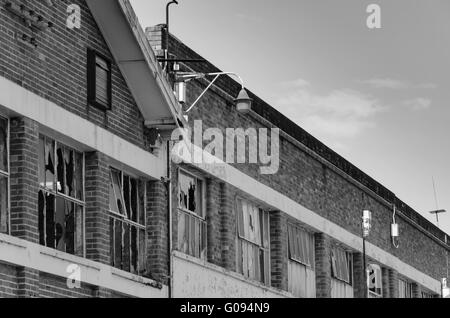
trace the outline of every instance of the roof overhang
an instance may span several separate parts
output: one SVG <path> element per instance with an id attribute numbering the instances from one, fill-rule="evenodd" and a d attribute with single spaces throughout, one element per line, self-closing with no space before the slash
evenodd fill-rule
<path id="1" fill-rule="evenodd" d="M 147 126 L 155 127 L 163 130 L 187 126 L 181 111 L 181 108 L 174 95 L 170 85 L 167 81 L 141 26 L 129 1 L 125 0 L 86 0 L 90 10 L 99 27 L 120 70 L 143 116 Z"/>

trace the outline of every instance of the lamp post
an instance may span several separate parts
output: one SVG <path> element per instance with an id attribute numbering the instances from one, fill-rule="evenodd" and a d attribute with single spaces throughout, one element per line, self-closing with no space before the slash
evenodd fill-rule
<path id="1" fill-rule="evenodd" d="M 368 288 L 367 277 L 366 258 L 366 246 L 365 248 L 366 239 L 369 235 L 371 227 L 372 216 L 371 215 L 371 211 L 367 210 L 363 210 L 362 223 L 362 227 L 363 249 L 363 257 L 364 279 L 364 298 L 368 298 Z"/>

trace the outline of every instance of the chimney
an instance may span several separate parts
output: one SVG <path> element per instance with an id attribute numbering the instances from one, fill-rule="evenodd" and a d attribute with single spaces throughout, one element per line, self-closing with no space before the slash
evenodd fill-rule
<path id="1" fill-rule="evenodd" d="M 164 56 L 165 42 L 164 34 L 165 32 L 165 24 L 158 24 L 158 25 L 151 27 L 147 27 L 145 31 L 146 36 L 149 41 L 151 46 L 155 52 L 156 56 Z"/>

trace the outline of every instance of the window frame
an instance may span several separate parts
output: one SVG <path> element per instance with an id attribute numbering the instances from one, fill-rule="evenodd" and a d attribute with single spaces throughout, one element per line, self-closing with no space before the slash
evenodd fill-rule
<path id="1" fill-rule="evenodd" d="M 7 220 L 6 224 L 7 228 L 6 232 L 2 234 L 11 235 L 11 196 L 10 185 L 11 187 L 10 180 L 11 167 L 10 152 L 10 118 L 1 114 L 0 115 L 0 119 L 5 120 L 6 124 L 6 138 L 5 142 L 6 142 L 7 171 L 0 170 L 0 176 L 7 179 L 6 188 L 7 193 L 6 197 L 7 201 L 6 208 L 6 212 L 5 212 Z"/>
<path id="2" fill-rule="evenodd" d="M 382 268 L 379 264 L 373 263 L 368 263 L 366 269 L 367 283 L 366 281 L 368 294 L 369 297 L 372 296 L 372 298 L 383 298 L 383 287 L 382 272 Z M 380 290 L 380 292 L 378 293 L 371 290 L 370 289 L 368 284 L 369 282 L 369 274 L 368 267 L 370 266 L 375 266 L 374 268 L 378 271 L 380 280 L 381 287 L 379 288 Z"/>
<path id="3" fill-rule="evenodd" d="M 353 261 L 352 252 L 342 247 L 342 246 L 335 245 L 331 247 L 330 251 L 331 275 L 332 279 L 335 279 L 351 286 L 353 286 L 353 281 L 354 279 L 353 274 L 353 270 L 354 266 Z M 347 259 L 346 263 L 348 267 L 349 277 L 348 281 L 340 277 L 338 277 L 338 275 L 333 268 L 334 267 L 333 262 L 333 254 L 336 249 L 338 249 L 344 252 Z M 335 261 L 338 262 L 337 258 Z"/>
<path id="4" fill-rule="evenodd" d="M 206 199 L 206 179 L 203 177 L 195 174 L 185 169 L 178 167 L 177 172 L 177 183 L 176 187 L 177 207 L 177 223 L 179 222 L 181 214 L 186 214 L 189 218 L 193 218 L 202 225 L 199 232 L 205 235 L 199 239 L 200 248 L 199 246 L 200 253 L 198 259 L 206 259 L 208 251 L 208 235 L 207 222 Z M 185 175 L 196 180 L 196 185 L 198 188 L 198 181 L 201 181 L 200 197 L 201 203 L 201 215 L 194 212 L 181 206 L 180 201 L 180 187 L 179 183 L 181 174 Z M 177 244 L 177 249 L 183 253 L 198 258 L 188 252 L 183 251 L 179 245 L 180 241 L 179 234 L 179 227 L 177 225 L 177 239 L 176 246 Z M 198 201 L 198 193 L 196 193 L 197 199 Z"/>
<path id="5" fill-rule="evenodd" d="M 204 221 L 206 221 L 206 182 L 205 178 L 202 177 L 194 174 L 182 168 L 178 168 L 178 171 L 177 176 L 178 174 L 177 183 L 177 207 L 178 209 L 184 211 L 182 212 L 188 213 Z M 185 208 L 180 205 L 179 194 L 180 196 L 180 189 L 179 185 L 180 177 L 181 174 L 185 174 L 189 177 L 194 178 L 196 181 L 197 187 L 198 185 L 198 181 L 202 181 L 201 194 L 201 212 L 202 216 L 196 213 L 195 212 Z M 195 195 L 198 196 L 198 194 Z"/>
<path id="6" fill-rule="evenodd" d="M 82 227 L 81 232 L 83 244 L 82 251 L 82 255 L 76 255 L 76 241 L 74 244 L 74 254 L 71 254 L 65 251 L 58 250 L 56 245 L 53 249 L 73 255 L 85 258 L 86 256 L 86 209 L 85 182 L 85 155 L 84 151 L 79 150 L 75 147 L 74 147 L 47 135 L 40 133 L 39 136 L 39 143 L 42 138 L 44 141 L 44 155 L 46 155 L 47 140 L 51 142 L 53 149 L 54 167 L 53 184 L 52 188 L 47 187 L 47 185 L 42 186 L 39 179 L 38 182 L 38 197 L 41 191 L 45 195 L 52 195 L 54 198 L 54 212 L 56 212 L 56 206 L 57 198 L 59 198 L 66 202 L 72 203 L 75 207 L 77 206 L 81 207 L 82 215 Z M 71 196 L 59 191 L 58 188 L 58 162 L 57 158 L 58 144 L 73 151 L 75 157 L 76 153 L 81 155 L 82 164 L 81 165 L 82 172 L 81 173 L 81 178 L 82 184 L 80 188 L 81 190 L 81 199 Z M 47 244 L 47 205 L 44 201 L 44 208 L 43 212 L 44 218 L 43 226 L 44 240 L 44 246 L 48 247 Z M 38 168 L 38 176 L 40 176 L 39 169 L 42 169 L 39 161 Z M 76 226 L 76 215 L 74 215 L 74 223 Z M 44 172 L 46 183 L 46 168 Z M 40 154 L 38 148 L 38 158 Z M 74 161 L 74 167 L 77 165 Z M 38 219 L 39 217 L 39 211 L 38 212 Z"/>
<path id="7" fill-rule="evenodd" d="M 87 90 L 88 104 L 93 106 L 103 111 L 107 111 L 112 109 L 112 64 L 111 59 L 91 48 L 88 48 L 87 57 Z M 104 103 L 98 100 L 97 95 L 97 87 L 96 89 L 97 81 L 97 58 L 99 58 L 105 62 L 108 68 L 107 73 L 107 103 Z"/>
<path id="8" fill-rule="evenodd" d="M 242 196 L 237 195 L 235 199 L 235 203 L 236 231 L 236 244 L 240 244 L 240 240 L 250 245 L 258 248 L 261 253 L 262 250 L 264 257 L 264 262 L 259 265 L 263 265 L 262 272 L 264 272 L 264 282 L 252 278 L 245 274 L 243 269 L 244 264 L 242 264 L 242 269 L 238 267 L 240 263 L 238 260 L 239 257 L 243 257 L 243 255 L 239 255 L 238 250 L 239 252 L 238 246 L 236 246 L 236 266 L 237 272 L 247 279 L 254 280 L 266 286 L 271 286 L 271 263 L 270 232 L 270 212 L 265 209 L 258 204 L 256 204 Z M 266 230 L 267 232 L 267 247 L 264 247 L 264 233 L 260 233 L 261 237 L 261 245 L 258 244 L 246 238 L 240 234 L 239 227 L 239 221 L 240 219 L 238 215 L 239 211 L 239 202 L 249 204 L 254 208 L 258 209 L 258 213 L 263 213 L 263 221 L 260 217 L 260 223 L 259 225 L 261 229 L 261 222 L 263 222 L 263 229 L 264 227 L 264 218 L 267 218 Z M 244 252 L 241 250 L 242 254 Z"/>
<path id="9" fill-rule="evenodd" d="M 288 225 L 288 249 L 287 251 L 288 255 L 288 259 L 292 261 L 315 270 L 315 241 L 314 234 L 306 229 L 292 222 L 288 222 L 287 227 Z M 310 265 L 300 260 L 293 257 L 290 252 L 290 248 L 289 229 L 291 228 L 297 231 L 301 231 L 305 233 L 311 237 L 312 241 L 312 250 L 311 248 L 312 255 L 308 255 L 313 257 L 310 261 Z"/>
<path id="10" fill-rule="evenodd" d="M 406 279 L 402 278 L 398 278 L 399 292 L 399 296 L 400 296 L 400 290 L 403 289 L 403 293 L 402 296 L 404 295 L 404 297 L 400 297 L 398 298 L 412 298 L 412 283 Z"/>
<path id="11" fill-rule="evenodd" d="M 141 190 L 143 194 L 143 200 L 142 204 L 144 211 L 140 211 L 138 207 L 138 214 L 135 219 L 138 221 L 133 221 L 130 217 L 129 212 L 122 214 L 111 209 L 110 200 L 108 200 L 109 225 L 110 233 L 110 243 L 113 236 L 114 238 L 114 244 L 110 245 L 111 255 L 110 266 L 143 277 L 149 274 L 147 271 L 146 260 L 148 253 L 148 246 L 147 205 L 147 180 L 143 179 L 138 176 L 123 169 L 119 169 L 111 165 L 108 167 L 110 179 L 112 176 L 113 171 L 120 173 L 121 190 L 122 192 L 121 196 L 125 202 L 124 189 L 124 178 L 128 177 L 130 183 L 132 178 L 137 182 L 136 187 L 137 205 L 139 208 L 140 202 L 139 195 Z M 113 221 L 114 230 L 116 225 L 116 220 L 122 223 L 122 236 L 123 234 L 123 224 L 130 226 L 130 241 L 129 245 L 130 265 L 130 270 L 117 267 L 115 263 L 116 257 L 116 252 L 115 231 L 111 230 L 111 221 Z M 138 256 L 136 263 L 136 272 L 131 271 L 132 262 L 131 255 L 132 244 L 131 243 L 131 227 L 135 227 L 137 235 L 136 239 Z M 143 231 L 144 239 L 144 247 L 140 246 L 140 231 Z M 143 270 L 139 266 L 141 256 L 144 264 Z M 144 213 L 143 217 L 144 225 L 139 222 L 142 213 Z M 144 255 L 140 256 L 141 247 L 144 251 Z M 114 187 L 113 185 L 114 197 L 117 198 Z M 122 253 L 124 246 L 124 242 L 122 242 Z M 139 189 L 142 184 L 144 189 Z M 108 198 L 112 194 L 108 193 Z M 123 253 L 120 257 L 123 258 Z"/>

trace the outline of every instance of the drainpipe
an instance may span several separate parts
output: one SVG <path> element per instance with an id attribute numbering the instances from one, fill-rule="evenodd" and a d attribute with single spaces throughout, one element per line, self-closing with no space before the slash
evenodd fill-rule
<path id="1" fill-rule="evenodd" d="M 168 299 L 173 297 L 173 273 L 172 250 L 172 185 L 171 178 L 172 180 L 171 158 L 170 153 L 171 155 L 171 141 L 170 138 L 167 142 L 167 178 L 166 183 L 168 203 L 167 201 L 168 212 L 167 216 L 168 228 L 168 267 L 169 271 L 168 280 L 169 278 L 168 287 Z"/>

